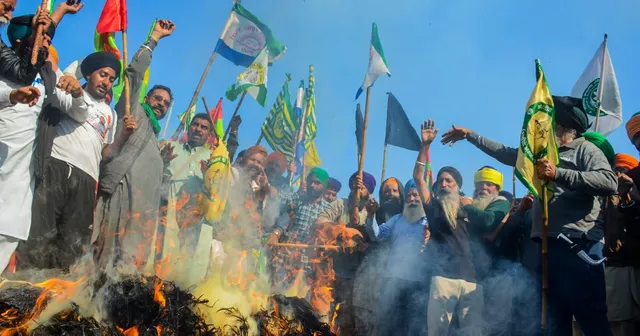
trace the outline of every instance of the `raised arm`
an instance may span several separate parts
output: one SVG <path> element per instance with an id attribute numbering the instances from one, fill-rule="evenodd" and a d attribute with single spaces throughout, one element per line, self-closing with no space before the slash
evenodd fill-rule
<path id="1" fill-rule="evenodd" d="M 56 8 L 51 15 L 51 19 L 56 26 L 58 26 L 64 16 L 68 14 L 75 14 L 79 12 L 83 8 L 84 4 L 79 0 L 63 0 Z"/>
<path id="2" fill-rule="evenodd" d="M 512 167 L 516 165 L 518 149 L 505 146 L 502 144 L 482 136 L 466 128 L 453 125 L 451 129 L 446 132 L 442 136 L 442 143 L 452 145 L 461 140 L 467 139 L 472 144 L 481 150 L 486 154 L 494 158 L 504 164 Z"/>
<path id="3" fill-rule="evenodd" d="M 31 65 L 32 46 L 27 43 L 21 43 L 17 51 L 10 48 L 0 39 L 0 77 L 4 78 L 19 84 L 28 85 L 32 84 L 47 58 L 47 48 L 41 47 L 38 53 L 37 61 L 35 65 Z M 37 30 L 37 25 L 43 25 L 46 27 L 51 24 L 51 19 L 46 11 L 40 11 L 39 8 L 34 21 L 34 34 Z"/>
<path id="4" fill-rule="evenodd" d="M 145 72 L 150 65 L 152 58 L 152 53 L 160 39 L 161 39 L 172 34 L 175 29 L 175 25 L 170 20 L 158 20 L 150 37 L 138 50 L 134 55 L 131 62 L 125 70 L 125 73 L 129 80 L 130 84 L 130 93 L 132 98 L 131 103 L 136 102 L 140 95 L 140 91 Z M 123 117 L 119 114 L 124 114 L 124 104 L 125 102 L 122 98 L 117 104 L 115 108 L 119 115 L 119 117 Z"/>
<path id="5" fill-rule="evenodd" d="M 365 225 L 365 230 L 368 236 L 371 241 L 385 241 L 390 237 L 396 222 L 399 218 L 398 214 L 385 223 L 375 223 L 374 219 L 374 215 L 378 209 L 378 204 L 375 199 L 371 198 L 367 204 L 367 210 L 368 214 L 367 219 Z"/>
<path id="6" fill-rule="evenodd" d="M 415 165 L 414 164 L 413 177 L 419 194 L 423 204 L 429 204 L 431 200 L 431 194 L 424 178 L 424 174 L 425 164 L 430 146 L 439 131 L 435 127 L 435 121 L 429 120 L 421 124 L 421 133 L 422 143 Z"/>

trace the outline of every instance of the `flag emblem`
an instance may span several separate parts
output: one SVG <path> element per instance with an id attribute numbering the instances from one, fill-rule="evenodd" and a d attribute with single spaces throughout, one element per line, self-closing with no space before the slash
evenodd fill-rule
<path id="1" fill-rule="evenodd" d="M 266 41 L 264 37 L 259 28 L 254 25 L 249 25 L 247 26 L 239 26 L 232 34 L 232 38 L 236 39 L 237 49 L 242 52 L 249 55 L 257 55 L 262 49 L 266 45 Z"/>
<path id="2" fill-rule="evenodd" d="M 548 138 L 550 134 L 548 126 L 553 123 L 553 118 L 552 114 L 553 110 L 553 106 L 542 102 L 538 102 L 530 106 L 526 112 L 524 124 L 527 126 L 521 131 L 521 148 L 524 154 L 531 162 L 535 162 L 539 159 L 545 157 L 547 153 Z"/>
<path id="3" fill-rule="evenodd" d="M 278 138 L 283 138 L 285 135 L 285 131 L 284 127 L 285 123 L 282 114 L 277 114 L 272 128 L 275 136 Z"/>
<path id="4" fill-rule="evenodd" d="M 241 73 L 238 77 L 239 80 L 244 80 L 250 83 L 254 83 L 260 85 L 265 83 L 265 68 L 263 64 L 259 63 L 252 63 L 245 72 Z"/>
<path id="5" fill-rule="evenodd" d="M 582 101 L 585 112 L 591 116 L 595 117 L 597 112 L 598 107 L 599 105 L 597 95 L 600 82 L 600 78 L 596 78 L 590 83 L 584 91 L 582 97 Z M 600 116 L 604 116 L 607 115 L 606 111 L 601 109 Z"/>

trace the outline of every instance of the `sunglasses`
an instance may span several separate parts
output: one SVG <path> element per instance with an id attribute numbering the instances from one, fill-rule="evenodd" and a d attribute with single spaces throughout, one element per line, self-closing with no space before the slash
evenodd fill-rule
<path id="1" fill-rule="evenodd" d="M 151 97 L 154 101 L 162 103 L 166 108 L 170 107 L 171 103 L 170 101 L 165 100 L 162 96 L 158 95 L 152 95 Z"/>

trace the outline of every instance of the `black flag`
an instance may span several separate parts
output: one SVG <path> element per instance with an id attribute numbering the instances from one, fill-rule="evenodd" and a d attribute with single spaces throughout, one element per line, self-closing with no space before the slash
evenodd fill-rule
<path id="1" fill-rule="evenodd" d="M 364 129 L 364 120 L 363 115 L 361 111 L 360 104 L 357 104 L 356 113 L 355 112 L 356 128 L 356 137 L 358 149 L 358 155 L 362 154 L 360 152 L 362 148 L 362 144 Z"/>
<path id="2" fill-rule="evenodd" d="M 419 151 L 421 146 L 421 141 L 415 129 L 411 124 L 404 110 L 398 101 L 392 93 L 388 93 L 388 102 L 385 145 L 386 144 L 392 145 L 414 151 Z"/>

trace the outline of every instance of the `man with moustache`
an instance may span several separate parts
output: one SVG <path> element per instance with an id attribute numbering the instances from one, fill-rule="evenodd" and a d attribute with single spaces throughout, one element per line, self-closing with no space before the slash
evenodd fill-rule
<path id="1" fill-rule="evenodd" d="M 405 194 L 401 182 L 396 178 L 392 177 L 385 180 L 381 185 L 379 192 L 380 205 L 376 213 L 376 221 L 381 225 L 386 222 L 392 217 L 402 212 L 404 208 Z"/>
<path id="2" fill-rule="evenodd" d="M 156 254 L 155 259 L 161 259 L 162 255 L 174 257 L 172 262 L 177 262 L 179 257 L 189 258 L 194 253 L 202 230 L 208 231 L 211 237 L 210 227 L 203 227 L 195 211 L 196 203 L 196 197 L 201 191 L 204 184 L 202 165 L 209 160 L 212 150 L 204 146 L 212 130 L 212 121 L 207 113 L 198 113 L 192 119 L 187 131 L 187 142 L 183 143 L 175 141 L 168 141 L 163 148 L 164 174 L 163 192 L 161 202 L 166 211 L 166 223 L 163 234 L 156 234 L 157 246 L 163 246 L 161 255 Z M 158 230 L 162 229 L 158 225 Z"/>
<path id="3" fill-rule="evenodd" d="M 326 190 L 325 188 L 324 198 L 327 202 L 331 203 L 337 199 L 337 195 L 340 191 L 342 186 L 340 182 L 336 179 L 331 177 L 330 176 L 328 184 Z"/>
<path id="4" fill-rule="evenodd" d="M 64 112 L 55 128 L 56 133 L 50 145 L 43 139 L 38 139 L 38 148 L 49 148 L 49 152 L 42 155 L 42 175 L 37 178 L 34 192 L 32 226 L 29 239 L 18 248 L 18 265 L 21 269 L 32 268 L 68 268 L 80 257 L 91 235 L 90 227 L 93 222 L 93 213 L 95 206 L 95 194 L 103 152 L 115 139 L 116 123 L 119 116 L 105 103 L 105 96 L 120 73 L 120 62 L 113 54 L 106 52 L 96 52 L 86 57 L 81 66 L 82 72 L 87 82 L 83 90 L 78 81 L 70 76 L 62 76 L 58 82 L 57 89 L 69 93 L 72 98 L 55 104 Z M 124 142 L 136 127 L 136 118 L 126 117 L 123 124 L 125 129 L 121 134 Z"/>
<path id="5" fill-rule="evenodd" d="M 157 84 L 149 90 L 143 101 L 139 102 L 140 93 L 145 73 L 151 62 L 151 55 L 159 40 L 174 33 L 175 25 L 169 20 L 158 20 L 149 38 L 136 53 L 124 73 L 128 76 L 130 91 L 131 114 L 138 122 L 138 127 L 125 142 L 115 143 L 108 148 L 101 171 L 95 222 L 92 240 L 95 244 L 95 253 L 99 266 L 106 269 L 124 259 L 125 263 L 132 262 L 143 270 L 154 246 L 152 239 L 158 223 L 158 210 L 160 202 L 160 192 L 163 176 L 163 161 L 159 148 L 158 138 L 161 128 L 158 121 L 164 118 L 173 99 L 170 88 Z M 125 115 L 125 99 L 120 99 L 115 109 L 120 119 Z M 116 139 L 124 129 L 118 125 Z"/>
<path id="6" fill-rule="evenodd" d="M 582 250 L 594 259 L 602 259 L 604 230 L 600 197 L 613 195 L 617 189 L 617 178 L 603 152 L 582 136 L 590 126 L 580 98 L 552 96 L 555 109 L 555 135 L 561 163 L 557 167 L 544 158 L 537 161 L 536 172 L 540 180 L 553 182 L 553 194 L 548 205 L 549 269 L 549 334 L 563 335 L 572 333 L 572 314 L 586 335 L 612 335 L 607 318 L 606 294 L 603 265 L 591 266 L 577 256 L 571 245 L 557 237 L 561 233 L 568 237 Z M 515 166 L 518 149 L 507 147 L 462 127 L 454 127 L 443 134 L 443 144 L 456 142 L 465 139 L 489 155 L 506 165 Z M 539 242 L 542 234 L 542 207 L 539 201 L 534 201 L 532 210 L 533 220 L 531 238 Z"/>
<path id="7" fill-rule="evenodd" d="M 426 293 L 424 296 L 424 257 L 421 252 L 423 246 L 427 224 L 424 210 L 414 180 L 410 180 L 404 187 L 405 200 L 402 212 L 393 216 L 381 226 L 373 222 L 373 216 L 367 216 L 366 230 L 370 239 L 377 242 L 388 241 L 389 245 L 388 258 L 384 267 L 382 296 L 375 306 L 378 308 L 376 335 L 418 335 L 424 333 L 424 311 L 426 307 Z M 375 213 L 379 206 L 375 199 L 370 199 L 367 205 L 368 213 Z M 368 292 L 373 296 L 375 292 Z"/>
<path id="8" fill-rule="evenodd" d="M 357 230 L 364 234 L 364 227 L 368 213 L 365 206 L 370 198 L 375 189 L 376 183 L 375 178 L 367 172 L 363 172 L 361 179 L 356 171 L 349 180 L 351 191 L 349 198 L 345 199 L 338 199 L 330 204 L 331 205 L 320 214 L 316 222 L 317 225 L 343 223 L 348 224 L 348 230 Z M 355 309 L 353 303 L 354 279 L 365 255 L 363 251 L 351 251 L 353 252 L 336 253 L 333 259 L 336 278 L 334 294 L 334 306 L 340 303 L 340 307 L 337 322 L 340 327 L 341 332 L 346 335 L 351 335 L 355 333 L 356 323 Z M 353 204 L 357 193 L 360 195 L 360 203 L 357 208 L 357 217 L 352 219 Z M 375 216 L 372 212 L 371 216 Z"/>
<path id="9" fill-rule="evenodd" d="M 430 120 L 421 125 L 422 145 L 414 169 L 413 176 L 429 222 L 430 238 L 426 253 L 429 254 L 431 279 L 427 313 L 427 325 L 429 335 L 447 335 L 452 319 L 457 318 L 460 330 L 466 334 L 480 334 L 482 321 L 483 299 L 482 286 L 477 284 L 476 274 L 471 245 L 471 231 L 468 226 L 465 206 L 471 204 L 471 200 L 460 195 L 460 190 L 463 180 L 458 170 L 448 166 L 441 168 L 436 177 L 436 187 L 433 196 L 426 184 L 423 176 L 427 154 L 430 146 L 437 134 L 434 121 Z"/>

